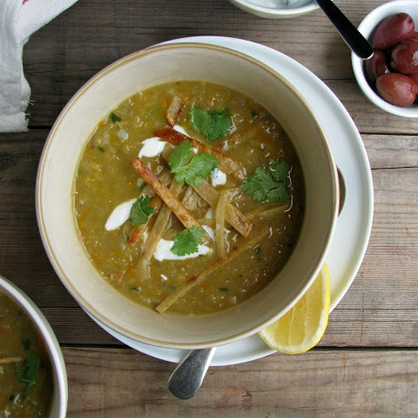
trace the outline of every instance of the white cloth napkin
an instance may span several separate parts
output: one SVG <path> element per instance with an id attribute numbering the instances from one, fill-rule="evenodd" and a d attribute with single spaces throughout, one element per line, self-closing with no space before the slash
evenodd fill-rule
<path id="1" fill-rule="evenodd" d="M 28 122 L 25 112 L 29 103 L 30 93 L 30 87 L 24 76 L 22 59 L 23 47 L 29 39 L 32 34 L 76 2 L 76 0 L 0 0 L 0 132 L 20 132 L 27 131 Z"/>

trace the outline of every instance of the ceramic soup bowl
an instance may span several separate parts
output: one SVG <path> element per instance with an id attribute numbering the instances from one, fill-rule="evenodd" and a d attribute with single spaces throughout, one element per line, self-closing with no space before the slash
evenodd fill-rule
<path id="1" fill-rule="evenodd" d="M 103 70 L 84 85 L 64 108 L 53 127 L 45 144 L 38 171 L 36 197 L 37 217 L 40 231 L 47 254 L 61 281 L 78 303 L 96 320 L 122 335 L 140 342 L 166 348 L 183 349 L 194 349 L 225 344 L 250 336 L 274 321 L 286 312 L 308 288 L 323 265 L 336 225 L 339 195 L 337 170 L 328 141 L 316 117 L 300 93 L 282 76 L 264 64 L 248 56 L 222 47 L 190 43 L 174 43 L 149 48 L 121 59 Z M 136 92 L 152 86 L 175 80 L 200 80 L 224 85 L 239 91 L 252 98 L 265 107 L 282 125 L 291 139 L 298 154 L 304 175 L 306 191 L 306 212 L 300 238 L 288 262 L 268 286 L 247 301 L 226 311 L 210 315 L 190 316 L 161 315 L 132 302 L 118 292 L 100 276 L 79 240 L 73 208 L 74 177 L 84 146 L 98 122 L 121 102 Z"/>

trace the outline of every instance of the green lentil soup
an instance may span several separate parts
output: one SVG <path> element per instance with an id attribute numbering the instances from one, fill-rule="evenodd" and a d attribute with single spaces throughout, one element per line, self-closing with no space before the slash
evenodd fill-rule
<path id="1" fill-rule="evenodd" d="M 53 394 L 53 385 L 52 368 L 44 341 L 29 317 L 13 300 L 4 294 L 0 292 L 0 416 L 10 418 L 44 418 L 49 416 Z"/>
<path id="2" fill-rule="evenodd" d="M 194 81 L 180 81 L 157 86 L 138 93 L 123 102 L 100 122 L 88 140 L 81 157 L 74 184 L 74 210 L 80 238 L 91 260 L 105 280 L 133 301 L 158 312 L 185 315 L 209 314 L 233 307 L 243 302 L 265 287 L 284 266 L 297 242 L 303 221 L 305 194 L 303 176 L 297 155 L 285 131 L 265 108 L 239 92 L 216 84 Z"/>

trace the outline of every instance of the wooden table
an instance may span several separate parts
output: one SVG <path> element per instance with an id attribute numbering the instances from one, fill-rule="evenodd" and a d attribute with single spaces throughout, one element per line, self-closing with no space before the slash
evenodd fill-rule
<path id="1" fill-rule="evenodd" d="M 266 20 L 243 12 L 224 0 L 203 1 L 199 0 L 82 0 L 32 36 L 24 51 L 24 68 L 32 89 L 29 132 L 0 135 L 0 273 L 14 282 L 30 295 L 49 319 L 63 348 L 69 379 L 68 417 L 258 417 L 315 418 L 340 417 L 414 417 L 418 415 L 418 277 L 418 119 L 411 120 L 389 115 L 375 107 L 362 95 L 353 77 L 349 51 L 321 11 L 290 20 Z M 192 400 L 180 401 L 167 392 L 166 383 L 174 365 L 137 352 L 123 345 L 99 328 L 81 309 L 63 287 L 46 257 L 37 228 L 34 202 L 35 180 L 40 153 L 52 124 L 67 101 L 87 80 L 106 65 L 127 54 L 162 41 L 188 36 L 208 34 L 243 38 L 269 46 L 297 60 L 323 80 L 344 104 L 361 134 L 371 163 L 375 195 L 374 223 L 368 250 L 357 276 L 347 294 L 330 316 L 329 326 L 319 346 L 304 355 L 290 356 L 276 354 L 245 364 L 211 368 L 199 393 Z M 357 26 L 367 13 L 384 2 L 380 0 L 337 0 L 340 7 Z"/>

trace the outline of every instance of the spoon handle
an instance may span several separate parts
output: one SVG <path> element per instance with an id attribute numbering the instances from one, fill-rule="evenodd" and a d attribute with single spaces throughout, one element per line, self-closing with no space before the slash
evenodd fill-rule
<path id="1" fill-rule="evenodd" d="M 196 394 L 199 389 L 216 350 L 216 346 L 212 348 L 196 350 L 190 351 L 182 361 L 178 365 L 172 373 L 168 380 L 168 388 L 173 395 L 180 399 L 190 399 Z"/>
<path id="2" fill-rule="evenodd" d="M 363 59 L 369 59 L 373 54 L 373 49 L 370 44 L 334 3 L 332 0 L 316 0 L 317 3 L 333 24 L 343 39 L 353 52 L 359 57 Z"/>

